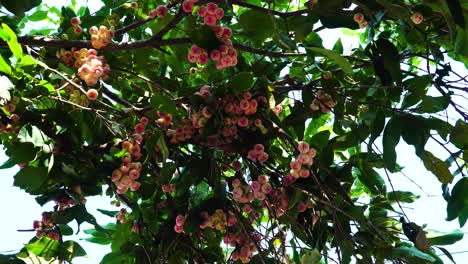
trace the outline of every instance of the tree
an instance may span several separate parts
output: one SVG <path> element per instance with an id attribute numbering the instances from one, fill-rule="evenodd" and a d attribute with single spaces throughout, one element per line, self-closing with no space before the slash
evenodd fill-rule
<path id="1" fill-rule="evenodd" d="M 132 2 L 103 0 L 105 6 L 92 15 L 88 8 L 63 7 L 61 11 L 38 0 L 20 1 L 4 0 L 0 34 L 1 110 L 0 137 L 9 159 L 0 168 L 18 165 L 22 168 L 15 176 L 14 184 L 32 195 L 42 205 L 55 200 L 54 211 L 43 213 L 42 219 L 34 222 L 35 237 L 15 256 L 0 256 L 9 263 L 22 263 L 21 258 L 34 255 L 63 263 L 86 254 L 78 243 L 67 238 L 73 231 L 67 224 L 74 221 L 94 224 L 87 241 L 111 245 L 112 250 L 100 263 L 317 263 L 322 262 L 357 263 L 443 263 L 437 253 L 451 254 L 440 246 L 454 243 L 464 237 L 462 232 L 428 234 L 404 214 L 402 203 L 410 203 L 419 197 L 408 191 L 394 191 L 391 176 L 403 169 L 397 162 L 396 146 L 401 140 L 414 147 L 414 159 L 421 161 L 442 185 L 442 194 L 447 203 L 447 220 L 457 219 L 462 227 L 468 219 L 467 141 L 466 76 L 451 69 L 448 58 L 468 64 L 467 1 L 340 0 L 330 1 L 256 1 L 228 0 L 144 1 Z M 346 55 L 339 40 L 332 50 L 324 49 L 319 32 L 331 28 L 342 28 L 357 33 L 361 44 Z M 117 219 L 102 227 L 86 209 L 86 196 L 108 195 L 121 210 L 101 212 Z M 424 146 L 431 141 L 441 145 L 447 153 L 432 153 Z M 50 21 L 54 27 L 28 30 L 35 21 Z"/>

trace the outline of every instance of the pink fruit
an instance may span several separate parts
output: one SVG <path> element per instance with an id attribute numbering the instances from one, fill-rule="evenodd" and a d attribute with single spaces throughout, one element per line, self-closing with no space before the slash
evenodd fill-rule
<path id="1" fill-rule="evenodd" d="M 86 94 L 88 99 L 91 100 L 96 100 L 99 94 L 97 90 L 95 89 L 89 89 Z"/>
<path id="2" fill-rule="evenodd" d="M 188 0 L 185 0 L 182 4 L 182 9 L 187 13 L 191 13 L 193 11 L 194 7 L 194 3 Z"/>

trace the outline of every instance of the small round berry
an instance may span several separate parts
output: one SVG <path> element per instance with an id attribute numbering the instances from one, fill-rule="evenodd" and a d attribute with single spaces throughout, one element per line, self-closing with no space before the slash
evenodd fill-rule
<path id="1" fill-rule="evenodd" d="M 193 11 L 194 7 L 194 3 L 188 0 L 185 0 L 182 4 L 182 9 L 187 13 L 191 13 Z"/>
<path id="2" fill-rule="evenodd" d="M 198 16 L 203 18 L 204 17 L 207 15 L 207 8 L 203 6 L 201 6 L 198 11 Z"/>
<path id="3" fill-rule="evenodd" d="M 96 100 L 99 95 L 98 91 L 95 89 L 89 89 L 86 94 L 86 95 L 89 101 L 90 100 Z"/>
<path id="4" fill-rule="evenodd" d="M 421 24 L 424 20 L 424 19 L 423 15 L 419 12 L 415 12 L 411 17 L 411 21 L 412 20 L 414 24 Z"/>
<path id="5" fill-rule="evenodd" d="M 80 26 L 76 26 L 75 28 L 74 26 L 74 33 L 78 35 L 80 35 L 83 31 L 83 30 Z"/>
<path id="6" fill-rule="evenodd" d="M 140 123 L 145 126 L 149 123 L 149 119 L 147 117 L 143 117 L 140 119 Z"/>
<path id="7" fill-rule="evenodd" d="M 138 123 L 135 127 L 135 133 L 137 134 L 141 134 L 143 133 L 145 129 L 144 125 L 143 125 L 140 123 Z"/>
<path id="8" fill-rule="evenodd" d="M 159 18 L 163 18 L 167 15 L 168 11 L 167 7 L 162 5 L 159 5 L 156 9 L 156 14 Z"/>
<path id="9" fill-rule="evenodd" d="M 357 13 L 353 16 L 353 20 L 357 23 L 362 23 L 364 20 L 364 15 L 361 13 Z"/>
<path id="10" fill-rule="evenodd" d="M 75 27 L 79 25 L 81 22 L 79 18 L 80 17 L 72 17 L 70 20 L 71 25 Z"/>

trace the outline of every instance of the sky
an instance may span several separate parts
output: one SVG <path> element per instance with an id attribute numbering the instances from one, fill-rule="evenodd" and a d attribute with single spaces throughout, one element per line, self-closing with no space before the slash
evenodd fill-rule
<path id="1" fill-rule="evenodd" d="M 457 221 L 445 222 L 446 212 L 446 203 L 441 196 L 440 185 L 435 177 L 425 169 L 420 159 L 415 156 L 413 147 L 406 145 L 402 139 L 397 147 L 398 163 L 406 168 L 403 171 L 406 176 L 399 174 L 390 175 L 395 190 L 407 190 L 422 196 L 416 203 L 403 205 L 404 209 L 410 220 L 420 225 L 427 224 L 427 229 L 433 229 L 443 231 L 449 231 L 460 228 Z M 18 232 L 19 229 L 30 229 L 34 220 L 39 220 L 42 212 L 52 210 L 53 204 L 49 203 L 42 207 L 37 204 L 33 197 L 13 185 L 13 177 L 18 170 L 18 166 L 7 170 L 0 170 L 0 209 L 2 213 L 0 220 L 0 234 L 2 234 L 0 241 L 0 254 L 10 254 L 16 252 L 35 235 L 30 232 Z M 76 240 L 81 244 L 88 254 L 86 258 L 77 258 L 72 262 L 77 264 L 98 263 L 104 255 L 110 251 L 110 247 L 90 243 L 79 240 L 85 236 L 82 231 L 79 235 L 65 238 Z M 320 34 L 323 39 L 325 48 L 332 48 L 337 39 L 341 37 L 345 52 L 358 45 L 356 37 L 346 35 L 340 30 L 323 30 Z M 96 196 L 87 198 L 87 207 L 90 212 L 97 217 L 98 223 L 102 225 L 115 220 L 103 215 L 96 211 L 97 208 L 112 210 L 116 208 L 110 205 L 110 198 Z M 458 264 L 467 263 L 463 261 L 468 256 L 468 238 L 454 245 L 445 247 L 452 253 Z M 72 1 L 54 0 L 43 0 L 43 3 L 56 6 L 69 5 Z M 440 146 L 433 144 L 427 144 L 427 149 L 434 153 L 446 153 Z M 100 1 L 90 1 L 88 5 L 92 14 L 101 5 Z M 460 63 L 451 61 L 452 67 L 459 72 L 466 72 L 466 68 Z M 8 158 L 0 148 L 0 165 Z M 86 4 L 85 0 L 77 0 L 78 7 Z M 468 236 L 468 225 L 461 230 Z M 83 223 L 81 230 L 92 226 Z M 72 228 L 76 231 L 76 225 L 71 224 Z M 412 181 L 417 182 L 420 186 L 416 186 Z M 382 142 L 378 138 L 375 142 Z M 450 262 L 445 257 L 446 263 Z M 455 253 L 465 251 L 466 253 Z"/>

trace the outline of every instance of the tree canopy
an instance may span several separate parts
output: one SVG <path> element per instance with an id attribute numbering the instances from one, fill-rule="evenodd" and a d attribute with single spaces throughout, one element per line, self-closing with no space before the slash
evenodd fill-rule
<path id="1" fill-rule="evenodd" d="M 66 225 L 73 221 L 92 224 L 95 228 L 85 230 L 89 242 L 111 245 L 111 250 L 100 263 L 227 263 L 443 263 L 439 254 L 451 255 L 443 246 L 462 240 L 463 232 L 440 233 L 428 232 L 406 216 L 402 204 L 414 202 L 418 197 L 409 190 L 394 190 L 391 177 L 405 169 L 397 161 L 396 146 L 402 141 L 414 147 L 413 160 L 424 164 L 427 180 L 441 185 L 442 196 L 447 202 L 447 220 L 457 220 L 462 228 L 468 219 L 468 148 L 467 73 L 452 70 L 449 59 L 468 65 L 468 0 L 296 0 L 224 0 L 146 1 L 102 0 L 104 6 L 92 14 L 87 7 L 78 8 L 75 2 L 59 9 L 40 0 L 3 0 L 0 4 L 0 140 L 9 158 L 0 168 L 20 167 L 13 184 L 32 195 L 41 206 L 55 201 L 54 209 L 32 218 L 32 238 L 17 255 L 0 255 L 0 262 L 20 263 L 34 255 L 47 261 L 68 262 L 87 253 L 77 242 L 66 238 L 77 231 Z M 115 211 L 99 210 L 103 214 L 116 218 L 105 226 L 86 210 L 86 198 L 95 195 L 112 196 Z M 359 45 L 348 52 L 339 39 L 331 50 L 324 47 L 321 33 L 331 29 L 342 29 L 359 39 Z M 446 151 L 433 154 L 427 147 L 429 141 L 439 145 Z"/>

